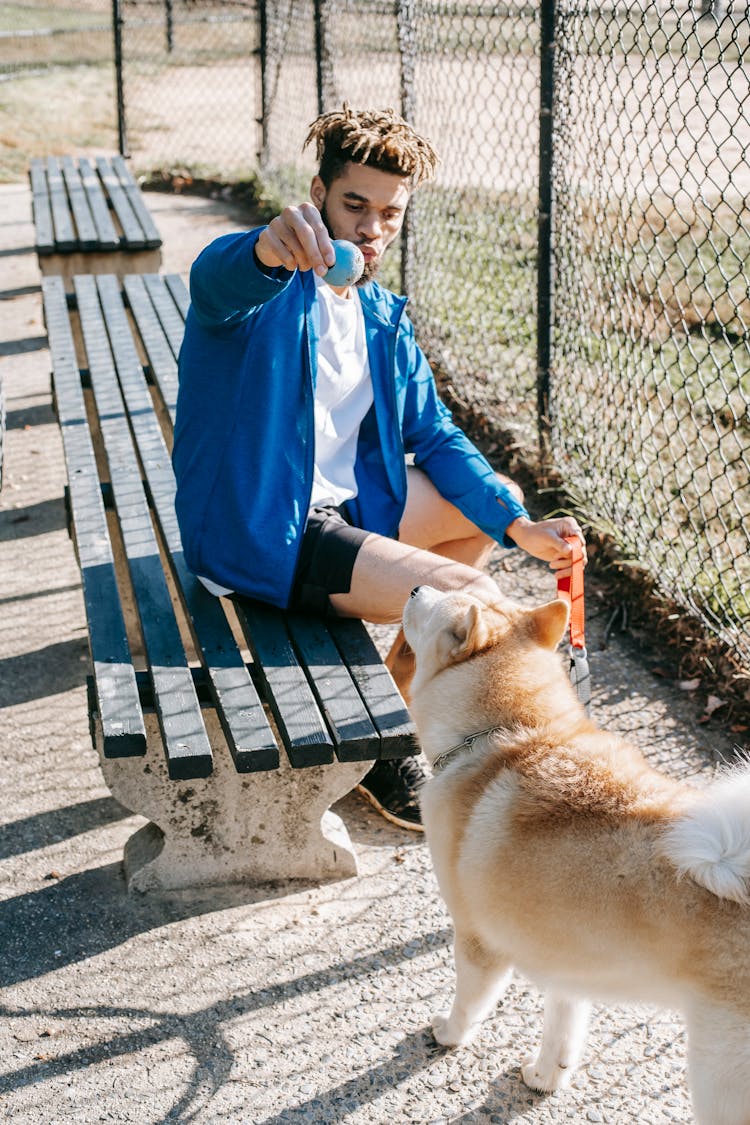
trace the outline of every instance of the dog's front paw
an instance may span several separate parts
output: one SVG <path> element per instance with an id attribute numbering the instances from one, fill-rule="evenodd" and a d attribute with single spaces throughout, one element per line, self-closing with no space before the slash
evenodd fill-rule
<path id="1" fill-rule="evenodd" d="M 546 1064 L 540 1057 L 530 1056 L 522 1062 L 521 1071 L 525 1084 L 532 1089 L 539 1092 L 551 1093 L 568 1087 L 572 1076 L 572 1069 L 560 1063 Z"/>
<path id="2" fill-rule="evenodd" d="M 438 1044 L 449 1047 L 456 1047 L 465 1045 L 474 1037 L 476 1030 L 475 1026 L 461 1027 L 452 1013 L 442 1012 L 435 1015 L 432 1019 L 432 1028 L 434 1036 Z"/>

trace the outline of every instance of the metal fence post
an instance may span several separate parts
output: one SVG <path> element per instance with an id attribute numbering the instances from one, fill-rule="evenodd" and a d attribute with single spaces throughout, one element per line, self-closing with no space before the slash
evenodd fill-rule
<path id="1" fill-rule="evenodd" d="M 315 52 L 318 114 L 324 113 L 336 100 L 333 72 L 332 57 L 329 46 L 329 12 L 330 0 L 314 0 Z"/>
<path id="2" fill-rule="evenodd" d="M 259 28 L 260 92 L 260 115 L 256 120 L 260 128 L 260 149 L 257 155 L 259 167 L 263 169 L 267 164 L 269 156 L 269 115 L 270 111 L 268 89 L 268 17 L 266 0 L 259 0 L 258 7 Z"/>
<path id="3" fill-rule="evenodd" d="M 112 0 L 112 11 L 116 91 L 118 132 L 118 144 L 120 155 L 129 156 L 127 137 L 126 119 L 123 80 L 122 30 L 123 20 L 121 6 L 121 0 Z"/>
<path id="4" fill-rule="evenodd" d="M 400 65 L 400 87 L 401 113 L 404 119 L 414 124 L 416 109 L 416 96 L 415 83 L 417 50 L 416 45 L 416 16 L 414 0 L 397 0 L 396 13 L 398 42 Z M 409 294 L 416 260 L 416 234 L 413 203 L 407 207 L 401 234 L 401 287 L 403 295 Z"/>
<path id="5" fill-rule="evenodd" d="M 174 45 L 173 9 L 172 0 L 165 0 L 165 13 L 166 35 L 166 49 L 168 53 L 172 53 Z"/>
<path id="6" fill-rule="evenodd" d="M 551 419 L 550 377 L 552 334 L 552 296 L 553 280 L 552 257 L 553 155 L 553 120 L 555 64 L 555 0 L 541 0 L 540 51 L 539 168 L 537 295 L 537 413 L 540 459 L 542 465 L 548 464 L 550 456 Z"/>

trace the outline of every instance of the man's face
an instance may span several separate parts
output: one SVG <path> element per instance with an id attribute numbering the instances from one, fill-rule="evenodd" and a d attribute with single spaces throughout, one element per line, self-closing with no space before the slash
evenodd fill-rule
<path id="1" fill-rule="evenodd" d="M 410 195 L 408 180 L 401 176 L 363 165 L 347 162 L 342 173 L 327 190 L 319 176 L 314 177 L 311 187 L 311 198 L 320 211 L 332 238 L 349 240 L 359 247 L 365 259 L 365 269 L 360 283 L 370 280 L 376 273 L 386 250 L 400 232 Z"/>

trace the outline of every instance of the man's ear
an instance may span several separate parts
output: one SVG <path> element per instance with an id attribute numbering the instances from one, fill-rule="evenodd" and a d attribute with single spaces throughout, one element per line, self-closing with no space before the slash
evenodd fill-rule
<path id="1" fill-rule="evenodd" d="M 563 638 L 568 623 L 569 609 L 568 605 L 565 601 L 557 599 L 531 611 L 529 615 L 532 636 L 540 646 L 551 650 L 555 649 Z"/>
<path id="2" fill-rule="evenodd" d="M 320 176 L 316 174 L 311 181 L 310 193 L 310 197 L 312 201 L 319 210 L 322 208 L 326 195 L 326 188 Z"/>

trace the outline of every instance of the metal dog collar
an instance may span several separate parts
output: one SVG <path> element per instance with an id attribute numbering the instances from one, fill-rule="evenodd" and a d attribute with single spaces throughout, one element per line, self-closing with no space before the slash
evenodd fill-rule
<path id="1" fill-rule="evenodd" d="M 432 763 L 432 770 L 433 774 L 441 772 L 451 760 L 467 749 L 471 749 L 476 740 L 485 735 L 495 732 L 502 728 L 494 725 L 493 727 L 478 731 L 468 736 L 461 742 L 438 756 Z"/>

